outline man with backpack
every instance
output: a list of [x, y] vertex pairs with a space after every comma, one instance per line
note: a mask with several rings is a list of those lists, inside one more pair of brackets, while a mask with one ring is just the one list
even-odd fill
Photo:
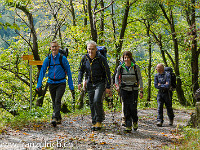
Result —
[[139, 93], [138, 89], [140, 89], [140, 98], [144, 97], [143, 96], [143, 85], [142, 78], [139, 66], [134, 63], [133, 62], [132, 53], [129, 51], [125, 51], [123, 54], [123, 62], [122, 64], [118, 66], [115, 77], [115, 83], [117, 91], [120, 92], [120, 95], [122, 99], [122, 110], [124, 114], [125, 118], [125, 124], [126, 128], [125, 131], [127, 132], [131, 132], [132, 130], [132, 123], [133, 125], [133, 129], [137, 131], [138, 125], [137, 105], [138, 101], [138, 93]]
[[157, 121], [157, 125], [158, 127], [162, 127], [163, 121], [164, 123], [163, 116], [163, 105], [165, 104], [167, 111], [167, 112], [169, 119], [169, 125], [173, 125], [174, 115], [172, 107], [171, 89], [170, 91], [171, 85], [171, 77], [170, 73], [164, 71], [164, 65], [162, 64], [158, 64], [156, 67], [157, 73], [154, 78], [154, 84], [155, 88], [159, 89], [157, 96], [158, 112]]
[[110, 70], [107, 62], [105, 57], [98, 53], [97, 52], [97, 46], [96, 42], [90, 40], [87, 44], [87, 48], [88, 54], [84, 55], [81, 60], [79, 71], [78, 80], [78, 89], [81, 90], [82, 86], [82, 81], [84, 73], [86, 73], [87, 86], [87, 90], [89, 98], [90, 107], [91, 111], [92, 122], [93, 126], [92, 125], [92, 130], [100, 130], [102, 127], [102, 123], [104, 119], [103, 104], [103, 102], [102, 97], [105, 90], [107, 94], [111, 95], [110, 86], [111, 81], [110, 76]]
[[74, 89], [72, 77], [69, 63], [66, 57], [59, 53], [59, 46], [57, 41], [52, 41], [50, 45], [52, 46], [50, 48], [52, 52], [44, 61], [41, 69], [40, 72], [36, 89], [37, 91], [41, 90], [42, 82], [43, 79], [45, 75], [47, 69], [48, 67], [48, 80], [47, 82], [49, 86], [49, 89], [51, 96], [53, 104], [53, 109], [52, 120], [51, 122], [54, 127], [56, 127], [56, 124], [60, 124], [62, 119], [61, 116], [60, 112], [61, 110], [61, 100], [66, 88], [66, 74], [68, 77], [68, 84], [71, 91], [74, 91]]

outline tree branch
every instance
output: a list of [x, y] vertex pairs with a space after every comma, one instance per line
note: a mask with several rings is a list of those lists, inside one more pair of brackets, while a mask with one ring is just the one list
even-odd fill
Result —
[[160, 7], [164, 15], [164, 16], [167, 20], [170, 25], [172, 24], [172, 23], [167, 15], [167, 14], [162, 4], [159, 4]]
[[4, 39], [0, 36], [1, 39], [9, 46], [11, 45]]
[[94, 12], [94, 16], [95, 15], [99, 12], [104, 10], [111, 6], [115, 1], [116, 0], [112, 0], [112, 2], [108, 5], [103, 8], [100, 9]]
[[[8, 71], [12, 73], [19, 79], [27, 85], [30, 86], [30, 83], [26, 81], [26, 80], [19, 76], [20, 73], [21, 74], [20, 72], [19, 74], [17, 73], [15, 72], [11, 69], [4, 68], [3, 66], [0, 66], [0, 68], [6, 71]], [[24, 76], [27, 78], [25, 75]], [[23, 74], [22, 73], [22, 75], [23, 75]]]

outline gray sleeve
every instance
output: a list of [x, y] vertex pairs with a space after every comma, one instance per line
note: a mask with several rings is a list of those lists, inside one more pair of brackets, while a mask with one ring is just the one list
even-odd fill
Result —
[[116, 74], [115, 77], [115, 84], [119, 85], [119, 78], [121, 65], [120, 64], [117, 68]]
[[138, 80], [139, 82], [140, 88], [143, 88], [143, 83], [140, 69], [138, 65], [136, 67], [138, 76]]

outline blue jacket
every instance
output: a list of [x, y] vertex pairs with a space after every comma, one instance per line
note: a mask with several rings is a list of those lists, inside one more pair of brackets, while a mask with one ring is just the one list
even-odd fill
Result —
[[86, 72], [87, 83], [90, 84], [95, 84], [103, 82], [106, 82], [106, 88], [110, 88], [111, 81], [110, 74], [110, 70], [107, 62], [105, 57], [98, 53], [96, 53], [96, 55], [94, 59], [91, 59], [89, 56], [89, 54], [84, 55], [82, 58], [80, 65], [78, 79], [78, 84], [81, 84], [82, 82], [83, 74]]
[[[157, 73], [154, 78], [154, 84], [155, 88], [162, 90], [169, 90], [171, 85], [171, 75], [168, 73], [164, 72], [161, 74]], [[166, 84], [167, 81], [169, 84]], [[158, 84], [158, 83], [160, 83], [159, 87]]]
[[62, 61], [63, 67], [64, 65], [65, 71], [60, 64], [59, 57], [60, 57], [60, 53], [57, 54], [57, 55], [53, 57], [52, 54], [50, 55], [51, 59], [50, 66], [49, 65], [49, 58], [47, 57], [44, 61], [41, 69], [40, 72], [39, 79], [38, 77], [37, 89], [41, 88], [42, 84], [42, 81], [45, 75], [47, 69], [49, 66], [48, 73], [48, 81], [46, 81], [50, 84], [66, 83], [66, 73], [68, 77], [68, 83], [70, 90], [74, 90], [73, 82], [69, 63], [66, 57], [64, 56], [63, 55]]

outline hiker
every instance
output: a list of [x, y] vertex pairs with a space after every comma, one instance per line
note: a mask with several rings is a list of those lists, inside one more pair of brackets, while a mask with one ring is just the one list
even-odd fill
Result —
[[144, 97], [143, 96], [143, 85], [142, 78], [139, 66], [134, 64], [133, 62], [132, 53], [129, 51], [125, 51], [123, 54], [123, 62], [122, 64], [118, 66], [115, 78], [115, 82], [117, 91], [120, 92], [120, 95], [122, 99], [122, 105], [123, 111], [125, 118], [125, 124], [126, 128], [125, 131], [130, 132], [132, 131], [132, 123], [133, 125], [134, 130], [137, 130], [138, 126], [137, 103], [138, 101], [138, 90], [140, 87], [140, 98]]
[[96, 42], [90, 40], [87, 44], [87, 49], [88, 53], [83, 56], [80, 63], [78, 79], [78, 89], [81, 90], [82, 86], [82, 79], [85, 72], [86, 72], [87, 87], [87, 91], [88, 93], [90, 106], [91, 112], [92, 121], [93, 127], [92, 125], [92, 130], [100, 130], [102, 127], [102, 123], [104, 119], [103, 102], [102, 96], [105, 90], [107, 91], [105, 92], [111, 96], [110, 83], [111, 82], [110, 75], [110, 70], [108, 64], [106, 60], [101, 54], [97, 53], [97, 46]]
[[[50, 44], [50, 48], [52, 52], [44, 61], [40, 72], [36, 89], [37, 91], [41, 90], [42, 82], [43, 79], [45, 75], [47, 69], [48, 67], [48, 80], [47, 82], [49, 86], [49, 89], [51, 96], [53, 104], [53, 110], [52, 119], [51, 123], [55, 128], [56, 124], [60, 124], [62, 119], [61, 116], [60, 112], [61, 108], [61, 100], [66, 88], [66, 73], [68, 77], [68, 81], [69, 89], [72, 91], [74, 91], [74, 89], [70, 67], [69, 63], [66, 57], [59, 53], [59, 46], [57, 41], [52, 41]], [[61, 59], [62, 57], [62, 61]]]
[[158, 65], [157, 63], [156, 69], [158, 73], [155, 75], [154, 80], [154, 84], [155, 88], [159, 89], [157, 96], [157, 101], [158, 107], [157, 111], [158, 111], [157, 121], [157, 125], [158, 127], [162, 127], [163, 121], [164, 123], [163, 116], [163, 105], [165, 104], [167, 111], [167, 112], [169, 119], [169, 125], [173, 125], [174, 115], [172, 107], [172, 101], [170, 88], [171, 84], [171, 75], [168, 73], [164, 71], [164, 65], [159, 63]]

